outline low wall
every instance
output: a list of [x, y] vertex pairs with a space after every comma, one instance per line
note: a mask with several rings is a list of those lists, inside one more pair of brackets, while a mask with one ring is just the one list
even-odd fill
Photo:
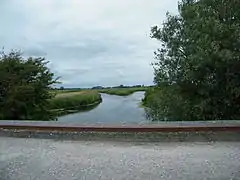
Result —
[[167, 123], [147, 125], [76, 125], [51, 122], [38, 122], [0, 121], [0, 137], [12, 137], [35, 138], [48, 138], [61, 140], [100, 140], [123, 141], [147, 141], [168, 142], [191, 141], [240, 141], [240, 125], [239, 121], [222, 123], [212, 123], [208, 122], [204, 123], [182, 123], [178, 122], [172, 123]]

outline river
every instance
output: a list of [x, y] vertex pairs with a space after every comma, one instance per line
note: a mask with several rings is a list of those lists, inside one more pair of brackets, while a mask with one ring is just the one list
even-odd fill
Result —
[[103, 100], [101, 104], [100, 104], [95, 108], [91, 110], [86, 112], [82, 112], [71, 114], [65, 115], [58, 118], [59, 123], [60, 122], [72, 123], [91, 124], [123, 124], [127, 123], [128, 124], [140, 124], [148, 122], [148, 121], [145, 116], [145, 112], [144, 108], [140, 107], [141, 101], [144, 96], [144, 92], [136, 92], [128, 96], [119, 96], [115, 95], [101, 94]]

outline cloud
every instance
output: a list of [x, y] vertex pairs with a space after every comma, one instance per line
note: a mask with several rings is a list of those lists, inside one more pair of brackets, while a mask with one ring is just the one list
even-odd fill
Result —
[[165, 18], [166, 11], [169, 11], [173, 13], [177, 13], [177, 0], [148, 0], [86, 0], [54, 0], [50, 1], [44, 0], [36, 0], [32, 1], [22, 0], [2, 0], [0, 3], [0, 19], [1, 23], [0, 34], [0, 46], [4, 46], [7, 49], [19, 49], [23, 51], [26, 56], [43, 56], [51, 62], [49, 66], [56, 76], [60, 76], [64, 86], [69, 87], [87, 87], [97, 85], [102, 85], [106, 86], [124, 84], [152, 84], [153, 76], [153, 71], [150, 64], [153, 60], [153, 51], [158, 47], [158, 43], [150, 38], [150, 30], [151, 26], [162, 23]]

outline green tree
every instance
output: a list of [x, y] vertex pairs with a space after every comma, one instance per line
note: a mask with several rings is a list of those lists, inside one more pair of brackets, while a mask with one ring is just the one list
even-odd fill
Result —
[[54, 115], [48, 110], [49, 100], [55, 95], [51, 92], [53, 84], [57, 83], [57, 79], [54, 79], [54, 74], [46, 67], [47, 63], [44, 58], [35, 58], [29, 57], [28, 59], [24, 59], [21, 53], [16, 51], [12, 51], [6, 55], [3, 51], [0, 56], [0, 119], [13, 120], [48, 120], [55, 119]]
[[154, 81], [158, 88], [156, 90], [158, 95], [148, 103], [150, 117], [156, 120], [167, 118], [169, 120], [200, 120], [233, 119], [240, 119], [240, 8], [240, 1], [236, 0], [184, 0], [180, 2], [178, 7], [179, 15], [174, 16], [167, 13], [167, 18], [161, 29], [157, 26], [151, 28], [152, 37], [162, 42], [162, 47], [155, 52], [154, 73]]

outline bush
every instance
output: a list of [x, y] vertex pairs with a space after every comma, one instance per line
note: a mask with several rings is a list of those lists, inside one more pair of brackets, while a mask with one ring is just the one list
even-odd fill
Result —
[[47, 109], [49, 103], [48, 99], [54, 98], [54, 93], [50, 93], [53, 84], [57, 83], [57, 79], [54, 79], [54, 74], [46, 67], [47, 63], [44, 58], [34, 58], [30, 57], [26, 59], [23, 58], [21, 53], [13, 51], [8, 54], [2, 52], [0, 56], [0, 119], [13, 120], [50, 120], [55, 119], [54, 115]]
[[173, 16], [168, 13], [162, 28], [156, 26], [152, 28], [152, 37], [160, 41], [162, 46], [155, 52], [154, 73], [154, 82], [159, 88], [154, 98], [150, 98], [148, 105], [151, 107], [151, 115], [153, 120], [162, 120], [163, 117], [169, 120], [215, 120], [240, 119], [240, 105], [239, 101], [240, 97], [240, 47], [239, 40], [240, 18], [240, 1], [229, 0], [182, 0], [179, 4], [179, 15]]

